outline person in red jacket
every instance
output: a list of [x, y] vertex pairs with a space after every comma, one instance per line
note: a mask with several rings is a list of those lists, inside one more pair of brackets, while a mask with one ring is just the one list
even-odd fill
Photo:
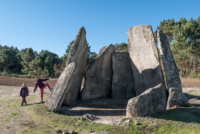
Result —
[[36, 75], [35, 78], [36, 83], [35, 81], [35, 83], [34, 94], [36, 90], [38, 86], [39, 86], [39, 87], [41, 91], [41, 103], [43, 103], [43, 96], [44, 88], [47, 87], [48, 87], [51, 92], [51, 88], [48, 83], [44, 84], [43, 81], [46, 81], [52, 78], [50, 77], [49, 77], [45, 79], [39, 79]]
[[23, 82], [22, 87], [20, 91], [20, 96], [22, 97], [22, 101], [21, 105], [22, 107], [24, 102], [27, 106], [26, 97], [27, 96], [29, 96], [29, 92], [27, 87], [25, 82], [24, 84]]

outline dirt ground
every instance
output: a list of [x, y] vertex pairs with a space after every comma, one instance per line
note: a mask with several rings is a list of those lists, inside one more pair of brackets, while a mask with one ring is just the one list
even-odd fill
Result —
[[[27, 83], [27, 86], [32, 87], [34, 86], [35, 82], [35, 80], [34, 79], [22, 78], [16, 78], [12, 77], [0, 76], [0, 85], [7, 86], [21, 86], [22, 83], [25, 82]], [[194, 78], [181, 78], [182, 86], [182, 87], [186, 88], [184, 87], [196, 87], [200, 88], [200, 79]], [[47, 82], [51, 85], [49, 86], [54, 86], [55, 82], [56, 84], [57, 79], [52, 79]]]
[[[21, 78], [8, 77], [4, 76], [0, 76], [0, 85], [7, 86], [21, 86], [23, 82], [24, 84], [24, 82], [26, 83], [28, 87], [34, 87], [35, 83], [35, 79]], [[57, 79], [51, 79], [47, 81], [44, 81], [44, 83], [47, 83], [48, 82], [50, 86], [54, 86], [55, 82], [56, 84]]]
[[200, 88], [200, 79], [196, 78], [181, 78], [182, 86], [182, 87], [186, 88], [184, 87], [196, 87]]
[[[124, 118], [126, 118], [126, 107], [128, 100], [126, 99], [109, 99], [105, 98], [107, 99], [101, 99], [90, 101], [92, 100], [86, 101], [77, 101], [76, 106], [62, 106], [59, 110], [58, 112], [65, 115], [70, 116], [77, 117], [81, 117], [85, 114], [92, 114], [99, 118], [101, 120], [120, 121]], [[12, 87], [0, 86], [0, 95], [1, 99], [7, 96], [8, 96], [12, 97], [9, 99], [13, 100], [15, 97], [19, 97], [20, 87]], [[183, 88], [183, 91], [189, 99], [193, 100], [194, 102], [195, 98], [197, 98], [196, 102], [199, 102], [200, 96], [200, 89], [198, 88]], [[35, 96], [33, 97], [38, 99], [34, 99], [36, 103], [39, 102], [40, 102], [40, 91], [38, 88], [35, 94], [33, 92], [34, 87], [29, 87], [30, 96]], [[45, 96], [44, 99], [46, 99], [46, 98], [50, 92], [47, 87], [44, 91]], [[191, 95], [189, 94], [195, 94], [198, 96]]]

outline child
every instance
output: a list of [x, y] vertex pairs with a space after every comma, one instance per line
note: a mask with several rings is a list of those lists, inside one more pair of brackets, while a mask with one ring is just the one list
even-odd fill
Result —
[[34, 94], [37, 88], [38, 85], [41, 90], [41, 103], [43, 103], [43, 92], [45, 87], [47, 86], [51, 92], [51, 89], [48, 83], [45, 84], [41, 81], [45, 81], [51, 79], [50, 77], [45, 79], [39, 79], [36, 75], [35, 78], [36, 83], [35, 81], [35, 83]]
[[21, 105], [22, 107], [24, 102], [27, 106], [26, 97], [27, 96], [29, 96], [29, 92], [27, 87], [25, 82], [24, 84], [23, 82], [22, 87], [20, 93], [21, 98], [22, 96], [22, 101]]

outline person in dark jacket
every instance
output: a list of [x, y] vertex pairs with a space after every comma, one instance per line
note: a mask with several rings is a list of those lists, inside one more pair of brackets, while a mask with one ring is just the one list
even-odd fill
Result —
[[20, 91], [20, 96], [22, 97], [22, 101], [21, 105], [22, 107], [24, 102], [27, 106], [26, 97], [29, 96], [29, 92], [27, 87], [25, 82], [24, 84], [23, 82], [22, 87]]
[[36, 75], [35, 77], [35, 81], [37, 81], [35, 83], [34, 94], [36, 90], [38, 86], [39, 86], [39, 87], [41, 91], [41, 103], [43, 103], [43, 92], [45, 87], [48, 87], [51, 92], [51, 88], [48, 83], [44, 84], [43, 81], [46, 81], [52, 78], [50, 77], [49, 77], [45, 79], [39, 79]]

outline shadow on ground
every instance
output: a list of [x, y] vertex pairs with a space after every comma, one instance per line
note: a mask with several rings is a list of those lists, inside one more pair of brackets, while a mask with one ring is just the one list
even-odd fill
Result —
[[157, 115], [151, 116], [153, 118], [163, 119], [167, 120], [178, 121], [189, 123], [200, 123], [200, 104], [191, 104], [191, 107], [184, 107], [172, 109], [170, 109], [164, 112]]
[[[58, 113], [61, 114], [69, 116], [77, 116], [79, 117], [84, 115], [85, 114], [92, 114], [98, 117], [106, 119], [119, 119], [126, 118], [126, 108], [128, 100], [106, 99], [101, 99], [97, 100], [81, 102], [80, 100], [76, 106], [64, 106], [59, 109]], [[166, 110], [165, 112], [161, 113], [151, 116], [153, 118], [169, 120], [176, 121], [180, 121], [188, 123], [192, 123], [192, 122], [196, 123], [200, 123], [200, 104], [200, 97], [198, 96], [188, 94], [184, 94], [188, 97], [189, 103], [191, 99], [192, 100], [196, 100], [199, 101], [199, 103], [195, 103], [195, 102], [196, 101], [191, 101], [191, 105], [190, 107], [184, 107]]]
[[126, 117], [126, 108], [128, 100], [129, 99], [111, 99], [108, 98], [106, 99], [91, 100], [85, 101], [77, 101], [77, 104], [74, 106], [62, 106], [58, 111], [59, 114], [61, 114], [69, 116], [75, 116], [80, 117], [84, 115], [85, 114], [92, 114], [96, 116], [101, 118], [102, 119], [115, 120], [119, 120]]

